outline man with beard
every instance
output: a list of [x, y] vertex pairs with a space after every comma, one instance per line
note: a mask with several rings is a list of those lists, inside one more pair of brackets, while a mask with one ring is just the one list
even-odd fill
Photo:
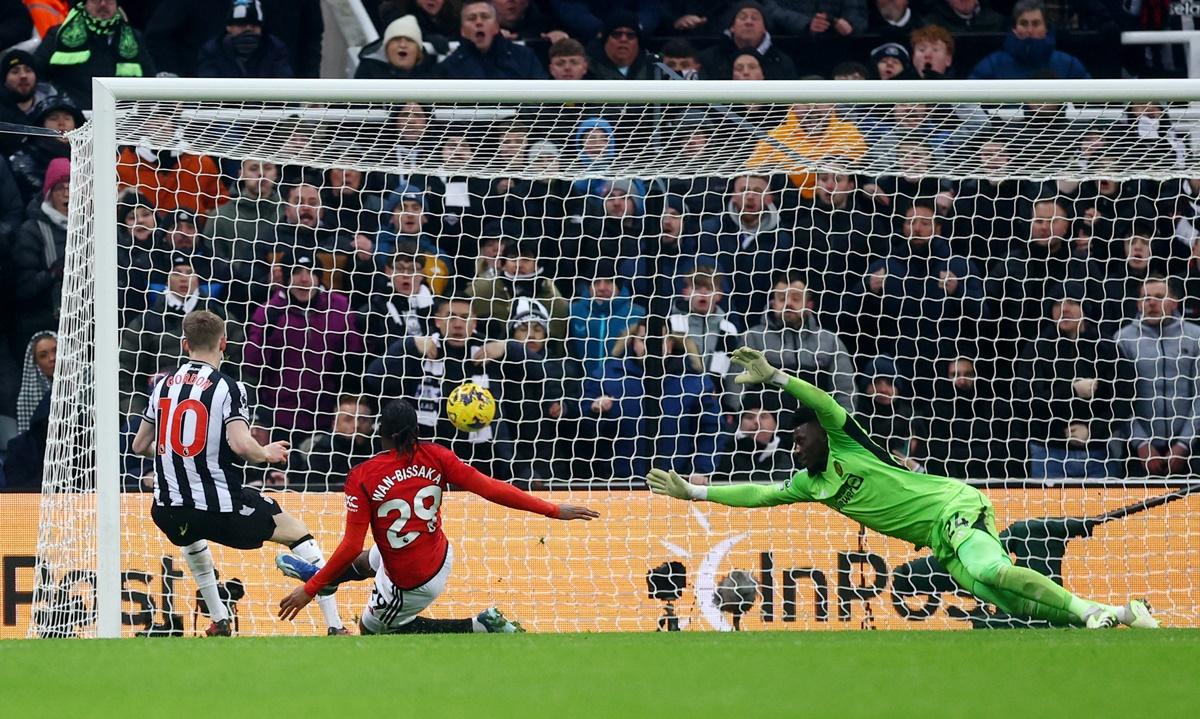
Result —
[[338, 491], [351, 468], [381, 451], [380, 441], [373, 431], [375, 413], [366, 399], [350, 395], [339, 398], [338, 409], [330, 432], [318, 434], [306, 456], [309, 471], [305, 489], [309, 491]]
[[1031, 402], [1031, 423], [1029, 435], [1030, 478], [1039, 480], [1084, 479], [1105, 479], [1115, 475], [1111, 466], [1108, 448], [1116, 394], [1113, 370], [1118, 360], [1116, 344], [1098, 332], [1094, 323], [1084, 317], [1082, 303], [1077, 299], [1068, 297], [1054, 300], [1040, 335], [1025, 345], [1016, 373], [1022, 380], [1023, 395]]
[[550, 314], [549, 335], [553, 342], [562, 342], [566, 337], [570, 308], [568, 300], [564, 298], [552, 279], [546, 275], [538, 260], [537, 240], [526, 239], [507, 243], [504, 249], [506, 257], [502, 266], [502, 272], [497, 277], [476, 279], [471, 285], [470, 292], [475, 315], [485, 322], [490, 323], [486, 336], [497, 337], [506, 335], [505, 323], [512, 313], [512, 304], [517, 298], [524, 297], [538, 300], [548, 309]]
[[[40, 82], [35, 68], [33, 55], [23, 50], [11, 49], [0, 58], [0, 72], [3, 78], [3, 88], [0, 92], [0, 122], [33, 126], [37, 124], [36, 110], [37, 104], [51, 96], [61, 94], [59, 90], [48, 83]], [[14, 133], [0, 134], [0, 154], [6, 157], [17, 149], [22, 136]]]
[[[763, 322], [752, 327], [743, 338], [744, 345], [762, 352], [771, 364], [806, 380], [830, 393], [847, 411], [854, 411], [854, 367], [849, 355], [837, 335], [820, 327], [812, 313], [808, 286], [802, 272], [793, 271], [776, 277], [771, 294], [770, 305]], [[750, 389], [742, 387], [741, 404], [746, 405]], [[763, 406], [760, 398], [751, 401], [749, 406]], [[728, 397], [738, 397], [737, 393], [731, 392]], [[731, 381], [726, 386], [737, 387]]]
[[729, 188], [727, 205], [724, 213], [704, 223], [704, 233], [700, 239], [700, 254], [715, 258], [720, 272], [732, 278], [729, 290], [731, 315], [745, 328], [747, 319], [757, 317], [765, 308], [774, 269], [785, 265], [792, 246], [792, 234], [784, 228], [769, 177], [761, 175], [743, 175], [734, 179]]
[[62, 24], [48, 32], [36, 50], [35, 57], [43, 76], [81, 103], [82, 109], [90, 109], [92, 104], [92, 79], [96, 77], [154, 77], [155, 66], [141, 33], [128, 23], [116, 0], [78, 0]]
[[[986, 311], [980, 274], [968, 259], [954, 254], [941, 232], [941, 223], [932, 204], [919, 200], [904, 210], [903, 233], [907, 240], [907, 250], [898, 248], [895, 255], [877, 261], [869, 267], [864, 281], [860, 331], [878, 339], [878, 353], [895, 356], [903, 377], [928, 381], [933, 377], [934, 363], [938, 358], [951, 357], [973, 348], [978, 326]], [[926, 387], [916, 386], [916, 394], [921, 395]]]

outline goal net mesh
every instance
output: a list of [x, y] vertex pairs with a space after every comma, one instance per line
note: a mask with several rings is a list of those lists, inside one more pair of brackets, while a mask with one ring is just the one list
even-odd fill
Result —
[[[1194, 116], [1189, 104], [866, 105], [274, 103], [120, 101], [114, 162], [91, 166], [91, 126], [74, 134], [69, 242], [42, 509], [32, 636], [94, 634], [96, 431], [119, 431], [121, 498], [122, 611], [126, 634], [193, 634], [209, 623], [182, 559], [150, 521], [154, 467], [129, 449], [153, 382], [179, 365], [182, 316], [197, 308], [226, 316], [230, 341], [224, 367], [250, 390], [254, 436], [293, 442], [286, 468], [247, 467], [243, 477], [303, 520], [328, 555], [345, 526], [340, 487], [348, 468], [379, 449], [372, 428], [381, 404], [401, 396], [415, 404], [424, 432], [489, 474], [555, 500], [589, 504], [605, 515], [593, 523], [560, 523], [499, 508], [464, 492], [448, 492], [442, 515], [457, 557], [449, 587], [429, 615], [466, 618], [493, 604], [538, 631], [776, 628], [977, 627], [1023, 623], [961, 593], [925, 551], [865, 530], [818, 504], [752, 511], [652, 498], [639, 478], [654, 465], [701, 482], [783, 481], [793, 472], [791, 399], [738, 387], [728, 353], [746, 345], [832, 394], [882, 449], [916, 471], [944, 474], [986, 487], [1008, 552], [1088, 598], [1114, 603], [1145, 596], [1170, 625], [1195, 625], [1200, 614], [1193, 581], [1200, 552], [1199, 500], [1189, 494], [1200, 413], [1196, 220], [1200, 207]], [[240, 552], [214, 546], [217, 570], [242, 634], [323, 632], [315, 606], [292, 624], [276, 621], [274, 607], [295, 584], [273, 569], [274, 546]], [[96, 253], [91, 183], [105, 172], [118, 176], [119, 376], [94, 376]], [[457, 432], [445, 418], [445, 397], [467, 379], [487, 385], [498, 400], [498, 420], [476, 433]], [[93, 387], [112, 381], [120, 386], [120, 427], [96, 426]], [[345, 584], [336, 596], [347, 623], [361, 612], [370, 588]]]

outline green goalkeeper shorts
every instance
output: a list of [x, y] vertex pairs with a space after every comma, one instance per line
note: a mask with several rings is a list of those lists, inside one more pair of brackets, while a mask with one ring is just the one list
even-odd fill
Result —
[[999, 541], [999, 535], [995, 523], [995, 513], [994, 508], [987, 496], [972, 486], [949, 502], [940, 515], [934, 533], [931, 549], [935, 557], [945, 565], [950, 560], [955, 558], [958, 548], [970, 535], [972, 530], [980, 530], [986, 532]]

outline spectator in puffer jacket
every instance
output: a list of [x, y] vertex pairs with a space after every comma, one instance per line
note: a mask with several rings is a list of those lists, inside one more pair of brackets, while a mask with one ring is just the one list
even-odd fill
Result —
[[642, 477], [649, 469], [649, 444], [643, 402], [647, 399], [645, 386], [646, 364], [646, 322], [642, 320], [633, 324], [614, 346], [611, 357], [605, 360], [597, 374], [584, 378], [580, 402], [574, 413], [583, 418], [576, 446], [580, 448], [584, 466], [571, 474], [579, 476], [610, 476], [614, 478]]
[[364, 352], [362, 337], [355, 328], [346, 295], [321, 288], [315, 273], [316, 261], [312, 254], [298, 252], [286, 262], [290, 278], [286, 287], [278, 287], [268, 302], [257, 309], [247, 330], [245, 375], [257, 377], [259, 403], [273, 414], [273, 423], [280, 438], [292, 433], [308, 433], [329, 422], [335, 409], [335, 399], [347, 389], [343, 385], [348, 378], [343, 371], [345, 357]]
[[55, 330], [58, 326], [66, 252], [70, 174], [70, 161], [64, 158], [52, 160], [46, 174], [40, 200], [36, 199], [30, 203], [27, 212], [29, 218], [17, 229], [9, 261], [10, 274], [5, 280], [11, 282], [13, 313], [10, 341], [13, 347], [23, 346], [24, 341], [40, 330]]
[[1047, 25], [1044, 6], [1040, 0], [1021, 0], [1014, 5], [1012, 16], [1012, 27], [1001, 49], [989, 55], [977, 64], [970, 74], [969, 79], [1030, 79], [1049, 70], [1057, 79], [1090, 79], [1090, 75], [1081, 62], [1073, 56], [1056, 49], [1056, 35]]
[[1175, 475], [1192, 472], [1200, 427], [1200, 325], [1179, 318], [1179, 293], [1164, 277], [1150, 277], [1142, 286], [1139, 318], [1120, 329], [1115, 338], [1120, 355], [1119, 376], [1121, 394], [1132, 400], [1132, 421], [1128, 430], [1129, 450], [1136, 473], [1148, 476]]

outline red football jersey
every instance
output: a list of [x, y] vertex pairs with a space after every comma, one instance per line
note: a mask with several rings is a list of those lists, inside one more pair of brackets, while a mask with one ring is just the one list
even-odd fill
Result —
[[[401, 455], [393, 450], [383, 452], [355, 467], [345, 482], [347, 538], [359, 534], [358, 548], [368, 523], [382, 556], [385, 570], [394, 584], [401, 589], [415, 589], [433, 578], [442, 567], [447, 553], [448, 541], [441, 527], [441, 509], [444, 492], [449, 484], [456, 485], [502, 505], [551, 517], [557, 516], [557, 506], [483, 474], [463, 462], [448, 449], [437, 444], [421, 442], [411, 455]], [[340, 547], [328, 565], [305, 585], [311, 594], [339, 575], [346, 567], [337, 568], [344, 560]]]

